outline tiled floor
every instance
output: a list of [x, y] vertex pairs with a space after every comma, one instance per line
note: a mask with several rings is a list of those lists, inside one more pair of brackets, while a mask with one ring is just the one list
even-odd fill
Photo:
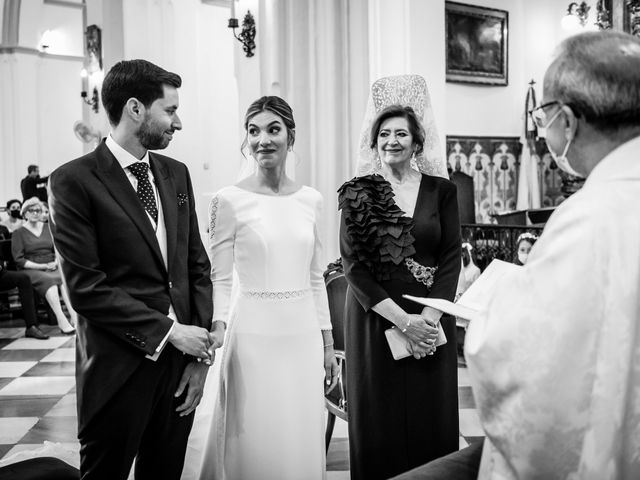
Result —
[[[57, 328], [45, 325], [41, 328], [52, 336], [49, 340], [24, 339], [24, 329], [19, 320], [0, 321], [0, 459], [6, 459], [18, 452], [43, 448], [43, 441], [56, 442], [57, 446], [70, 452], [77, 453], [79, 447], [76, 437], [76, 408], [74, 384], [74, 338], [59, 335]], [[462, 365], [459, 369], [460, 439], [461, 448], [483, 436], [477, 415], [466, 368]], [[338, 418], [327, 458], [328, 480], [347, 480], [349, 476], [347, 425]], [[198, 425], [207, 424], [197, 418], [191, 438], [194, 444], [202, 443], [204, 433], [198, 429]], [[191, 478], [197, 468], [190, 461], [189, 451], [183, 478]], [[207, 405], [200, 405], [198, 415], [205, 417]]]

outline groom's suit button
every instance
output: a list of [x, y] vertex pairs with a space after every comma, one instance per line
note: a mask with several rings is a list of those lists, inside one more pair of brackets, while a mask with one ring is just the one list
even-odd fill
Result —
[[170, 280], [168, 285], [170, 289], [173, 288], [173, 284]]

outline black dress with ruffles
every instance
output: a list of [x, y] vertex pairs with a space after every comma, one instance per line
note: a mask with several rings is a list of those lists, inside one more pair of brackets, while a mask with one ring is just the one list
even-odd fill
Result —
[[[384, 331], [393, 325], [370, 308], [387, 298], [391, 298], [407, 312], [419, 314], [423, 306], [402, 298], [403, 294], [453, 300], [461, 263], [461, 237], [455, 184], [444, 178], [422, 175], [413, 219], [403, 212], [394, 201], [391, 185], [380, 175], [369, 175], [348, 181], [338, 190], [341, 215], [340, 245], [345, 274], [349, 285], [345, 309], [348, 421], [349, 433], [351, 478], [359, 480], [386, 479], [457, 450], [459, 444], [456, 335], [454, 318], [444, 315], [441, 320], [448, 342], [437, 349], [434, 355], [418, 360], [411, 357], [394, 361]], [[409, 256], [423, 266], [438, 267], [431, 288], [415, 280], [403, 262]]]

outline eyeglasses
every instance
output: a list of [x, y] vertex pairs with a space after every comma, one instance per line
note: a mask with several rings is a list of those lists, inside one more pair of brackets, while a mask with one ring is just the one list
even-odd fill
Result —
[[547, 108], [556, 105], [564, 105], [559, 101], [550, 101], [539, 106], [529, 111], [529, 115], [530, 114], [534, 122], [538, 128], [545, 128], [554, 120], [561, 110], [559, 109], [549, 118], [545, 110]]
[[42, 213], [43, 210], [39, 208], [30, 208], [26, 210], [28, 211], [26, 212], [33, 213]]

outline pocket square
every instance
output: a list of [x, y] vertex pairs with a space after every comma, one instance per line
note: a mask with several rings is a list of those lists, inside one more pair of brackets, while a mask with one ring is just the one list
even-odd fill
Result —
[[180, 194], [177, 194], [178, 205], [181, 206], [187, 203], [188, 201], [188, 195], [183, 193], [178, 193]]

